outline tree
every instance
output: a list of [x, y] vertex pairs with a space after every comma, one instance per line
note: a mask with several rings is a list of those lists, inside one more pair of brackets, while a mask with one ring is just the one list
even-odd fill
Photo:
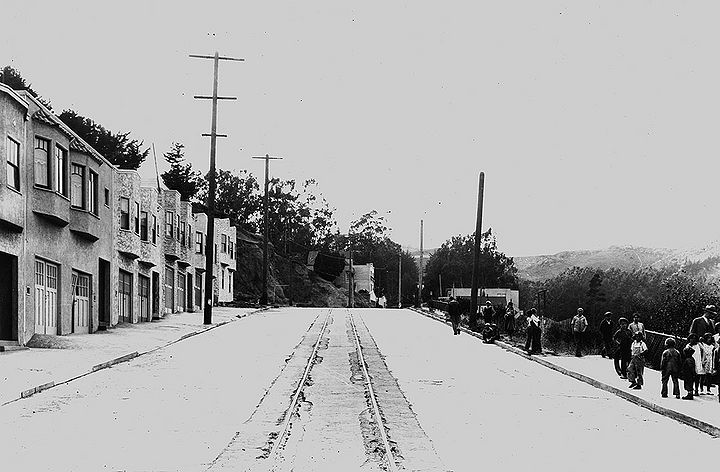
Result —
[[144, 142], [129, 138], [129, 132], [121, 133], [113, 133], [91, 119], [80, 115], [69, 109], [64, 111], [58, 116], [61, 120], [84, 140], [113, 164], [122, 169], [136, 170], [148, 156], [149, 149], [141, 150]]
[[201, 187], [202, 174], [198, 171], [193, 170], [191, 163], [185, 163], [184, 149], [184, 145], [173, 141], [170, 151], [164, 154], [164, 158], [170, 165], [170, 169], [161, 175], [166, 186], [170, 189], [176, 190], [180, 193], [182, 201], [189, 201], [196, 196]]
[[[230, 171], [220, 169], [216, 170], [216, 197], [215, 206], [216, 214], [229, 218], [232, 225], [243, 228], [252, 232], [258, 232], [260, 218], [262, 213], [262, 200], [259, 194], [259, 186], [255, 177], [246, 170], [236, 171]], [[205, 174], [194, 200], [203, 205], [207, 202], [208, 182], [209, 175]]]
[[2, 70], [0, 77], [0, 81], [15, 90], [26, 90], [41, 103], [50, 110], [52, 111], [52, 106], [50, 102], [39, 95], [26, 81], [17, 70], [7, 64]]
[[589, 287], [586, 293], [587, 301], [589, 308], [589, 314], [596, 314], [594, 309], [597, 304], [602, 304], [607, 300], [604, 291], [602, 290], [603, 272], [599, 271], [594, 274], [589, 283]]
[[[474, 245], [474, 234], [464, 236], [456, 236], [447, 241], [431, 255], [425, 267], [426, 278], [425, 290], [440, 294], [439, 275], [443, 280], [443, 288], [454, 286], [459, 287], [469, 287], [472, 276]], [[518, 289], [517, 271], [513, 259], [508, 257], [497, 249], [497, 241], [490, 228], [489, 230], [481, 235], [481, 249], [479, 257], [480, 264], [479, 287], [484, 288], [505, 288]]]

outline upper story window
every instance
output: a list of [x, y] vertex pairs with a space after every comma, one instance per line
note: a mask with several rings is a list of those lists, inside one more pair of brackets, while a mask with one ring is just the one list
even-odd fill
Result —
[[68, 154], [66, 150], [58, 145], [55, 145], [55, 165], [53, 166], [53, 170], [55, 178], [55, 190], [62, 195], [68, 197], [67, 174], [67, 158]]
[[195, 233], [195, 252], [199, 254], [203, 254], [203, 233], [199, 231]]
[[192, 230], [192, 226], [189, 224], [188, 223], [187, 232], [187, 247], [190, 248], [192, 247], [192, 234], [193, 234]]
[[85, 167], [78, 164], [72, 163], [71, 166], [70, 184], [71, 188], [71, 206], [77, 208], [84, 208], [85, 204], [84, 185]]
[[231, 240], [231, 242], [229, 242], [229, 254], [231, 259], [234, 259], [234, 244]]
[[152, 243], [156, 245], [157, 237], [157, 218], [154, 214], [152, 217]]
[[184, 222], [180, 222], [180, 236], [179, 240], [180, 240], [182, 246], [185, 247], [186, 243], [185, 235], [186, 223]]
[[109, 188], [106, 187], [104, 190], [104, 194], [105, 206], [109, 207], [110, 205], [110, 192]]
[[180, 215], [178, 214], [176, 215], [175, 226], [175, 239], [179, 241], [180, 239]]
[[140, 226], [139, 222], [140, 214], [140, 206], [138, 202], [135, 202], [134, 223], [134, 230], [136, 234], [140, 234]]
[[129, 212], [130, 210], [129, 203], [129, 198], [121, 197], [120, 200], [120, 214], [121, 212], [120, 221], [120, 225], [121, 229], [130, 230], [130, 216]]
[[20, 171], [19, 166], [20, 148], [20, 144], [8, 136], [7, 141], [7, 150], [6, 154], [7, 166], [7, 185], [12, 188], [19, 191], [20, 189]]
[[87, 197], [88, 211], [98, 216], [98, 194], [99, 190], [98, 183], [98, 174], [90, 169], [88, 173]]
[[47, 188], [50, 187], [50, 144], [49, 140], [35, 136], [34, 155], [34, 181], [36, 185]]
[[166, 211], [165, 216], [165, 236], [168, 237], [172, 238], [173, 236], [174, 229], [173, 223], [174, 225], [174, 218], [175, 220], [174, 213], [171, 211]]
[[140, 237], [142, 241], [148, 241], [148, 212], [143, 211], [142, 213], [141, 211], [140, 226]]
[[221, 252], [223, 253], [227, 253], [227, 236], [224, 234], [222, 234], [221, 237]]

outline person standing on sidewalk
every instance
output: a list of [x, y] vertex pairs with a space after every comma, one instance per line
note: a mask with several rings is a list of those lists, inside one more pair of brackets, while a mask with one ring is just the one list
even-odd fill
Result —
[[695, 350], [689, 345], [687, 345], [684, 350], [685, 359], [683, 362], [683, 367], [682, 372], [684, 384], [684, 388], [688, 393], [681, 399], [689, 400], [693, 400], [693, 393], [695, 378], [695, 361], [693, 355]]
[[675, 347], [676, 344], [674, 338], [667, 338], [665, 341], [665, 346], [666, 348], [662, 354], [660, 367], [661, 371], [661, 380], [662, 384], [661, 391], [661, 396], [666, 399], [668, 395], [668, 381], [671, 377], [673, 384], [673, 394], [676, 398], [680, 399], [680, 392], [678, 378], [681, 370], [682, 362], [680, 354]]
[[527, 337], [525, 346], [525, 350], [530, 354], [541, 352], [541, 334], [540, 321], [535, 308], [531, 308], [528, 312], [527, 325]]
[[599, 326], [599, 330], [601, 334], [603, 342], [603, 346], [601, 352], [602, 357], [612, 358], [613, 348], [613, 343], [612, 339], [614, 331], [613, 328], [612, 313], [608, 311], [604, 314], [604, 318], [601, 322]]
[[636, 332], [633, 337], [633, 341], [631, 345], [631, 353], [632, 357], [627, 370], [627, 376], [630, 381], [630, 388], [640, 390], [643, 384], [644, 364], [644, 355], [647, 350], [647, 346], [643, 340], [643, 336], [641, 332]]
[[491, 301], [487, 300], [485, 305], [481, 309], [481, 313], [483, 321], [487, 324], [494, 323], [495, 317], [495, 310], [492, 305]]
[[573, 336], [576, 349], [574, 354], [578, 357], [582, 357], [583, 338], [588, 325], [586, 317], [584, 316], [584, 312], [583, 308], [578, 308], [576, 314], [571, 321]]
[[712, 394], [711, 388], [714, 378], [714, 364], [715, 344], [711, 333], [707, 332], [699, 344], [701, 355], [701, 361], [704, 373], [701, 378], [700, 387], [701, 393], [704, 386], [708, 395]]
[[633, 336], [637, 333], [641, 333], [644, 341], [646, 339], [646, 335], [643, 323], [640, 320], [640, 316], [637, 312], [633, 314], [633, 322], [629, 324], [628, 328], [629, 328]]
[[511, 341], [512, 339], [515, 328], [515, 311], [512, 300], [507, 305], [505, 316], [504, 324], [505, 324], [504, 328]]
[[626, 318], [622, 317], [619, 320], [620, 328], [613, 334], [613, 340], [616, 344], [616, 348], [613, 356], [615, 369], [620, 378], [625, 379], [627, 378], [627, 365], [631, 358], [632, 333], [628, 328], [628, 322]]
[[460, 334], [459, 326], [460, 320], [460, 306], [458, 302], [455, 298], [451, 296], [448, 305], [448, 314], [450, 318], [452, 324], [453, 330], [453, 334], [456, 335]]

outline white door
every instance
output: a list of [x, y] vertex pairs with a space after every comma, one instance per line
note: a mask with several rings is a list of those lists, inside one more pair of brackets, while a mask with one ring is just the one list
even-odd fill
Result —
[[58, 274], [58, 266], [50, 263], [37, 260], [35, 267], [36, 271], [35, 298], [35, 332], [39, 334], [44, 334], [57, 335], [57, 296]]
[[73, 303], [74, 313], [74, 322], [73, 331], [76, 333], [89, 333], [90, 296], [90, 276], [83, 274], [73, 273], [74, 289], [74, 299]]

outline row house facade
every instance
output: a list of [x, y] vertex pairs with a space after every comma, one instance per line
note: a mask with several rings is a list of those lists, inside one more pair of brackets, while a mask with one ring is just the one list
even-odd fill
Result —
[[[191, 204], [180, 200], [179, 192], [141, 181], [138, 172], [117, 169], [26, 91], [15, 91], [0, 83], [0, 153], [6, 159], [6, 172], [0, 172], [0, 343], [27, 344], [34, 334], [61, 335], [73, 333], [90, 333], [125, 323], [144, 322], [180, 311], [201, 311], [204, 298], [206, 214], [193, 213]], [[215, 254], [213, 270], [216, 303], [232, 301], [232, 274], [235, 269], [235, 229], [228, 220], [216, 219], [216, 243], [226, 250]]]

